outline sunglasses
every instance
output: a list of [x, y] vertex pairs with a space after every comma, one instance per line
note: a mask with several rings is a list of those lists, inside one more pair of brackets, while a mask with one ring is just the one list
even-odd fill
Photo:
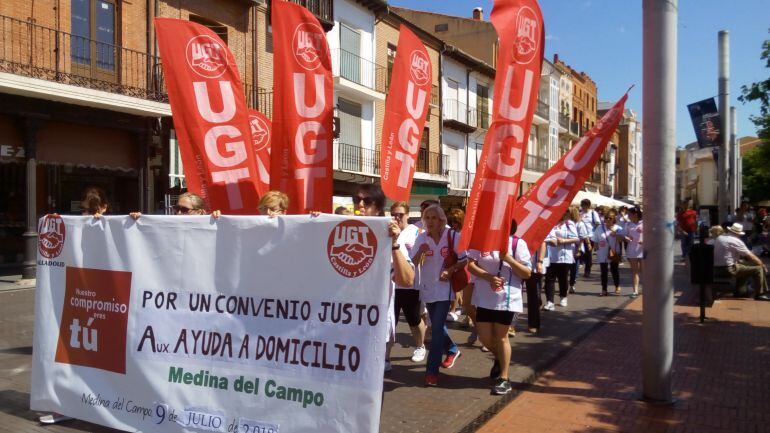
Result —
[[403, 213], [391, 213], [391, 216], [396, 219], [400, 219], [402, 218], [407, 214]]
[[259, 208], [261, 214], [271, 216], [280, 215], [284, 215], [285, 213], [286, 212], [282, 209], [278, 208], [272, 208], [264, 207], [264, 206]]
[[352, 199], [354, 203], [355, 204], [359, 204], [357, 203], [363, 202], [365, 206], [368, 206], [374, 203], [374, 201], [371, 197], [357, 196], [353, 196]]
[[194, 210], [195, 209], [188, 208], [183, 206], [175, 205], [173, 207], [174, 212], [178, 214], [188, 214]]

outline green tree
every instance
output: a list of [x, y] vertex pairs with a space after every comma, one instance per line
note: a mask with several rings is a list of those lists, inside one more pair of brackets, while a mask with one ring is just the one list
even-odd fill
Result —
[[[759, 101], [760, 105], [760, 115], [750, 117], [757, 129], [757, 135], [762, 141], [761, 145], [743, 155], [743, 194], [753, 202], [770, 199], [770, 149], [770, 76], [768, 79], [742, 86], [742, 95], [738, 98], [743, 103]], [[761, 59], [766, 61], [766, 67], [770, 69], [770, 39], [763, 41]]]

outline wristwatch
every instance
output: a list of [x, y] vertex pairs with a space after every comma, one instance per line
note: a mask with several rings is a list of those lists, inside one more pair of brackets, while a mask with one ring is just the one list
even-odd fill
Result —
[[394, 244], [396, 245], [392, 245], [392, 250], [395, 251], [400, 249], [400, 245], [398, 244]]

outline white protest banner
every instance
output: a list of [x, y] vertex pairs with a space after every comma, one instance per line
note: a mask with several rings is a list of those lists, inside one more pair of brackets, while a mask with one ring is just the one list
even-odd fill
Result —
[[390, 241], [387, 237], [387, 218], [347, 218], [331, 215], [278, 217], [224, 216], [217, 220], [203, 216], [142, 216], [137, 222], [127, 217], [51, 216], [40, 219], [31, 409], [54, 412], [128, 431], [163, 432], [376, 432], [379, 426], [390, 279]]

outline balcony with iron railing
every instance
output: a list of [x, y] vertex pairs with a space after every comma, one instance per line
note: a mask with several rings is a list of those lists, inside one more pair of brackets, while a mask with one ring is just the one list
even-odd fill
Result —
[[[303, 6], [319, 19], [320, 22], [325, 31], [330, 31], [334, 26], [334, 0], [288, 0], [291, 2]], [[267, 0], [268, 17], [271, 19], [271, 2]]]
[[549, 105], [545, 102], [539, 99], [538, 99], [535, 113], [543, 119], [547, 120], [548, 118], [549, 120]]
[[271, 90], [260, 87], [254, 87], [248, 84], [244, 84], [244, 91], [246, 95], [247, 108], [254, 109], [259, 111], [272, 120], [273, 108], [273, 91]]
[[375, 91], [381, 93], [387, 93], [387, 68], [365, 59], [354, 53], [353, 53], [340, 48], [331, 50], [333, 76], [343, 78], [351, 82]]
[[525, 164], [525, 168], [530, 170], [539, 172], [544, 173], [548, 170], [548, 159], [544, 157], [533, 155], [527, 155], [526, 163]]
[[426, 149], [419, 149], [416, 167], [416, 171], [419, 172], [433, 175], [446, 176], [449, 174], [447, 168], [449, 165], [449, 156], [436, 152], [431, 152]]
[[564, 114], [560, 113], [558, 117], [558, 122], [561, 127], [565, 129], [569, 129], [569, 116], [568, 116]]
[[333, 145], [335, 156], [335, 163], [334, 168], [338, 170], [365, 174], [372, 176], [376, 176], [380, 175], [380, 154], [379, 150], [362, 148], [361, 146], [334, 141]]
[[473, 174], [466, 171], [448, 170], [450, 188], [457, 190], [469, 190], [472, 185], [472, 178]]
[[569, 133], [575, 137], [580, 137], [580, 126], [578, 122], [572, 121], [570, 123], [569, 129]]
[[62, 31], [9, 17], [0, 15], [0, 71], [17, 75], [134, 97], [157, 102], [168, 102], [160, 59], [149, 54], [107, 43], [101, 42]]
[[472, 132], [476, 130], [477, 126], [477, 114], [476, 110], [469, 110], [469, 106], [455, 99], [445, 99], [443, 103], [442, 114], [445, 125], [463, 132]]

